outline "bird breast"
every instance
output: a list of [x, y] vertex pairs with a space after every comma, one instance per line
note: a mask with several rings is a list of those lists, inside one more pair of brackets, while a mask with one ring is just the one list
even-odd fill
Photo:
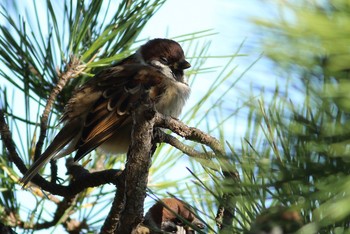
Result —
[[190, 89], [188, 85], [187, 84], [170, 79], [165, 80], [165, 85], [163, 93], [159, 98], [157, 102], [156, 103], [156, 107], [157, 111], [165, 115], [177, 118], [181, 113], [183, 107], [190, 94]]

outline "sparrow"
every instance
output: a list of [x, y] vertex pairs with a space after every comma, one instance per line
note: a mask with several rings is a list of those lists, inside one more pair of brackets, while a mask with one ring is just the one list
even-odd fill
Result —
[[154, 231], [149, 233], [164, 233], [162, 232], [178, 233], [183, 230], [187, 234], [191, 233], [195, 233], [193, 229], [182, 221], [179, 216], [183, 219], [187, 221], [193, 225], [190, 225], [196, 227], [199, 229], [204, 229], [205, 225], [194, 215], [194, 212], [190, 205], [183, 201], [179, 199], [175, 198], [165, 198], [161, 200], [156, 202], [148, 211], [145, 216], [143, 224], [149, 227]]
[[78, 161], [97, 147], [108, 153], [126, 153], [130, 144], [132, 123], [131, 110], [142, 98], [148, 97], [154, 104], [156, 110], [164, 115], [177, 118], [180, 114], [184, 105], [190, 94], [190, 88], [184, 78], [184, 70], [192, 66], [186, 60], [183, 50], [179, 44], [173, 40], [157, 38], [149, 41], [143, 45], [133, 54], [112, 66], [102, 70], [75, 91], [65, 106], [60, 122], [64, 125], [47, 148], [28, 170], [22, 179], [24, 186], [35, 176], [42, 167], [50, 161], [63, 157], [76, 151], [74, 160]]

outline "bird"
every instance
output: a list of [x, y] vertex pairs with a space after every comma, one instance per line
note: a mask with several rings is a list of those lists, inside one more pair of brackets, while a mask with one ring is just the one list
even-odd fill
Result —
[[[205, 225], [194, 215], [194, 210], [190, 205], [183, 201], [177, 198], [172, 197], [170, 198], [164, 198], [156, 202], [148, 211], [145, 216], [143, 223], [144, 225], [149, 227], [152, 231], [148, 233], [164, 233], [162, 232], [171, 233], [179, 233], [179, 232], [188, 234], [191, 233], [195, 233], [194, 231], [191, 226], [198, 228], [199, 229], [204, 229]], [[192, 224], [190, 226], [186, 224], [183, 219]]]
[[60, 121], [63, 126], [46, 149], [26, 172], [21, 180], [24, 186], [37, 174], [40, 169], [50, 161], [66, 156], [76, 151], [74, 160], [78, 161], [90, 152], [98, 147], [105, 152], [115, 154], [126, 153], [131, 141], [132, 118], [131, 113], [132, 108], [143, 98], [147, 97], [153, 102], [156, 110], [163, 115], [178, 118], [190, 94], [191, 89], [185, 80], [184, 70], [190, 68], [191, 64], [186, 60], [183, 49], [179, 43], [173, 40], [164, 38], [155, 38], [142, 45], [136, 52], [113, 65], [105, 68], [98, 72], [89, 80], [75, 90], [65, 106]]

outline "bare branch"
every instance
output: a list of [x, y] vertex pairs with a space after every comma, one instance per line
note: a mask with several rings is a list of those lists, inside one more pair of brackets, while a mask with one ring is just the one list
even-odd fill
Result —
[[61, 201], [58, 205], [55, 212], [54, 211], [54, 216], [52, 220], [50, 221], [45, 222], [41, 223], [34, 223], [34, 224], [26, 222], [21, 221], [17, 221], [17, 225], [22, 228], [27, 229], [38, 230], [47, 229], [54, 226], [59, 222], [61, 222], [65, 227], [65, 222], [69, 220], [70, 220], [69, 215], [70, 214], [66, 214], [66, 210], [70, 207], [72, 206], [75, 201], [75, 200], [74, 196], [70, 198], [66, 198]]
[[48, 117], [50, 113], [53, 104], [56, 99], [57, 96], [62, 90], [65, 86], [69, 79], [79, 76], [84, 70], [87, 67], [84, 65], [82, 65], [81, 61], [77, 58], [72, 56], [70, 59], [70, 63], [67, 66], [67, 70], [63, 73], [57, 72], [58, 74], [58, 82], [50, 94], [46, 104], [45, 108], [41, 117], [40, 132], [39, 140], [38, 141], [36, 145], [35, 156], [34, 155], [35, 161], [41, 154], [42, 148], [44, 140], [46, 136], [47, 127], [48, 121]]
[[162, 115], [163, 114], [157, 113], [156, 112], [155, 121], [155, 126], [169, 129], [178, 135], [185, 138], [185, 139], [194, 141], [208, 146], [214, 151], [216, 155], [224, 155], [225, 153], [224, 149], [220, 142], [218, 140], [211, 136], [194, 127], [189, 127], [180, 121], [171, 117]]
[[[116, 188], [117, 186], [116, 194], [108, 215], [101, 229], [101, 233], [104, 234], [111, 234], [115, 233], [118, 224], [120, 219], [120, 215], [123, 209], [124, 209], [125, 201], [125, 180], [121, 179], [117, 185]], [[122, 173], [121, 177], [124, 178], [125, 174], [126, 173]]]
[[61, 185], [47, 181], [42, 176], [36, 175], [32, 180], [32, 182], [42, 189], [54, 195], [58, 195], [64, 197], [69, 197], [73, 196], [90, 187], [95, 187], [109, 183], [117, 184], [120, 179], [120, 176], [123, 170], [112, 169], [96, 172], [90, 173], [85, 169], [79, 165], [74, 165], [69, 170], [73, 178], [68, 186]]
[[57, 181], [57, 173], [58, 171], [57, 162], [56, 160], [52, 160], [50, 161], [51, 177], [51, 182], [54, 183]]
[[180, 150], [184, 153], [191, 157], [197, 158], [200, 159], [211, 159], [215, 157], [215, 154], [212, 152], [205, 152], [205, 153], [195, 150], [194, 148], [183, 143], [173, 136], [170, 135], [165, 133], [161, 130], [159, 129], [155, 129], [155, 139], [160, 143], [162, 142], [167, 143]]
[[26, 173], [27, 169], [21, 158], [19, 156], [16, 150], [16, 147], [14, 141], [13, 141], [11, 132], [5, 120], [4, 112], [1, 108], [0, 111], [0, 130], [1, 138], [9, 154], [9, 160], [15, 163], [15, 164], [22, 173]]

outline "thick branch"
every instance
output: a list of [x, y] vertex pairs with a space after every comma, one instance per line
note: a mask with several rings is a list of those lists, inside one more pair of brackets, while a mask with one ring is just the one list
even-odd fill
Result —
[[[116, 193], [111, 207], [108, 215], [101, 229], [101, 234], [111, 234], [115, 233], [118, 224], [120, 219], [120, 215], [123, 209], [124, 209], [125, 201], [125, 180], [124, 179], [120, 180], [119, 181], [119, 182], [116, 187], [117, 187]], [[125, 177], [125, 173], [122, 173], [121, 177]]]
[[52, 160], [50, 161], [51, 177], [51, 182], [54, 183], [57, 181], [57, 173], [58, 171], [57, 162], [56, 160]]
[[120, 222], [116, 232], [122, 234], [127, 233], [131, 233], [143, 219], [143, 208], [147, 185], [148, 180], [149, 168], [151, 164], [151, 157], [155, 149], [153, 141], [153, 137], [154, 117], [156, 113], [154, 109], [145, 104], [142, 104], [133, 111], [133, 125], [131, 145], [129, 149], [125, 171], [125, 206], [120, 217]]
[[215, 218], [216, 224], [219, 229], [222, 233], [232, 233], [232, 225], [234, 217], [234, 213], [233, 208], [235, 205], [234, 197], [232, 194], [228, 193], [224, 193], [221, 198], [217, 213]]

